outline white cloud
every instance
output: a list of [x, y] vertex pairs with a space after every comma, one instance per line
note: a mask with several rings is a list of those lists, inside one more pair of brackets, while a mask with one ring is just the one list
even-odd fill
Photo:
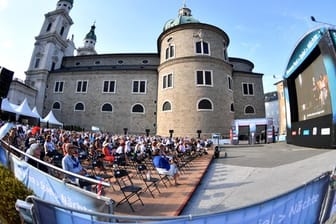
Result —
[[5, 10], [7, 8], [9, 0], [0, 0], [0, 11]]

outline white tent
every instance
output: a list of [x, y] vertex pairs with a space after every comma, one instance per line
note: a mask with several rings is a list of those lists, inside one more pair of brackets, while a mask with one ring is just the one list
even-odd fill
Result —
[[39, 119], [42, 119], [39, 113], [38, 112], [36, 107], [34, 107], [32, 111], [36, 116], [38, 116]]
[[35, 118], [39, 118], [36, 114], [32, 112], [29, 106], [26, 97], [24, 100], [15, 110], [17, 114], [17, 115], [21, 115]]
[[14, 105], [9, 102], [7, 98], [4, 98], [1, 103], [1, 110], [8, 112], [15, 113], [17, 113], [15, 109], [17, 108], [17, 105]]
[[52, 110], [51, 110], [46, 117], [41, 120], [41, 122], [47, 123], [55, 125], [63, 126], [63, 123], [59, 122], [54, 115]]
[[6, 123], [0, 127], [0, 139], [2, 139], [5, 135], [6, 137], [6, 135], [13, 126], [14, 128], [14, 124], [12, 123]]

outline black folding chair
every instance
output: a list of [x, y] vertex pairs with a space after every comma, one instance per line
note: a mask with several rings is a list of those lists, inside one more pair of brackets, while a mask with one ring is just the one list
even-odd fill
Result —
[[63, 155], [59, 154], [54, 154], [51, 158], [51, 159], [50, 163], [57, 167], [62, 168], [62, 163]]
[[[129, 175], [128, 176], [128, 171], [123, 169], [119, 169], [121, 170], [115, 170], [114, 172], [114, 176], [118, 185], [119, 185], [120, 189], [124, 196], [124, 198], [117, 203], [116, 207], [126, 202], [128, 203], [130, 207], [133, 212], [135, 211], [132, 205], [133, 204], [139, 200], [144, 207], [144, 204], [140, 196], [142, 192], [142, 188], [138, 186], [134, 185]], [[135, 197], [135, 199], [132, 198]]]
[[155, 170], [157, 173], [160, 179], [160, 182], [167, 188], [168, 188], [167, 183], [169, 183], [169, 185], [173, 185], [172, 184], [170, 180], [171, 176], [170, 176], [167, 174], [160, 173], [156, 167]]
[[148, 190], [153, 198], [154, 198], [153, 192], [156, 190], [157, 191], [160, 193], [161, 193], [158, 187], [158, 182], [161, 180], [158, 178], [152, 177], [150, 170], [147, 169], [146, 165], [142, 164], [138, 164], [140, 165], [137, 165], [137, 169], [138, 173], [145, 184], [146, 185], [146, 189], [143, 191], [145, 192]]
[[105, 166], [104, 160], [103, 162], [100, 158], [98, 158], [93, 160], [92, 159], [91, 165], [93, 174], [97, 177], [95, 178], [101, 179], [107, 182], [109, 182], [113, 190], [115, 191], [115, 187], [114, 189], [112, 178], [113, 178], [112, 171], [111, 169], [107, 169]]

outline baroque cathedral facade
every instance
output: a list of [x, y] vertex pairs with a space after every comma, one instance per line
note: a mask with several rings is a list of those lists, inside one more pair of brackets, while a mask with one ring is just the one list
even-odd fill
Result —
[[90, 131], [93, 126], [102, 131], [118, 134], [126, 132], [130, 134], [142, 134], [147, 133], [167, 136], [171, 134], [178, 136], [209, 136], [213, 133], [228, 134], [234, 119], [265, 118], [264, 96], [262, 80], [263, 74], [253, 72], [254, 64], [246, 59], [229, 57], [227, 50], [229, 43], [229, 37], [224, 31], [213, 25], [202, 23], [193, 17], [190, 9], [184, 5], [179, 9], [177, 17], [166, 22], [163, 27], [163, 31], [157, 39], [157, 53], [122, 53], [100, 54], [95, 51], [96, 37], [94, 24], [85, 37], [82, 47], [76, 48], [72, 38], [68, 39], [68, 34], [73, 21], [69, 14], [73, 6], [73, 0], [59, 0], [54, 11], [45, 14], [45, 19], [40, 32], [36, 39], [29, 67], [26, 73], [26, 84], [37, 90], [35, 100], [36, 108], [41, 115], [45, 115], [51, 110], [59, 121], [68, 126], [74, 125]]

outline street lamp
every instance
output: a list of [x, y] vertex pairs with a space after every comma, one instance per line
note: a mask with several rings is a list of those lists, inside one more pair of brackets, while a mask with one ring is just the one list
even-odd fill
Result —
[[170, 138], [172, 138], [174, 131], [175, 130], [169, 130], [170, 136]]
[[311, 21], [312, 21], [316, 23], [318, 23], [333, 27], [335, 27], [335, 25], [328, 23], [316, 20], [314, 16], [312, 16], [310, 17]]
[[149, 136], [150, 129], [145, 129], [146, 135], [148, 138]]
[[124, 132], [124, 135], [127, 135], [128, 128], [123, 128]]
[[197, 130], [198, 138], [200, 138], [200, 134], [203, 132], [201, 130]]

